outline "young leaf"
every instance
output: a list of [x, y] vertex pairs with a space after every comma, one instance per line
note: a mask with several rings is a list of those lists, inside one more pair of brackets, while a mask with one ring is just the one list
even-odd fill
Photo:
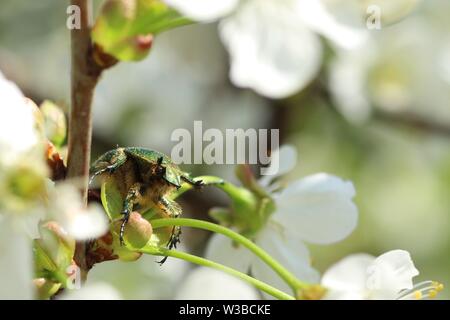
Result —
[[123, 200], [120, 192], [114, 182], [114, 179], [107, 179], [102, 183], [101, 190], [101, 201], [104, 208], [108, 216], [111, 221], [117, 218], [121, 217], [121, 213], [123, 209]]
[[107, 0], [104, 4], [93, 28], [92, 33], [92, 37], [95, 43], [105, 52], [122, 61], [137, 61], [145, 58], [151, 48], [154, 36], [166, 30], [192, 23], [191, 21], [183, 16], [160, 0]]

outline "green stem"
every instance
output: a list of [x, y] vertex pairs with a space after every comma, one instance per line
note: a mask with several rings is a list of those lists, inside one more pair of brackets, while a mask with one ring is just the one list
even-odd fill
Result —
[[[227, 183], [221, 178], [213, 176], [200, 176], [193, 179], [194, 181], [198, 181], [200, 180], [202, 181], [204, 185], [212, 185], [221, 187], [226, 184], [230, 184], [228, 183]], [[181, 187], [170, 196], [173, 200], [195, 187], [191, 184], [187, 183], [183, 183]]]
[[297, 279], [294, 275], [275, 260], [266, 252], [249, 239], [229, 229], [219, 225], [205, 221], [193, 219], [179, 218], [166, 218], [162, 219], [156, 219], [151, 221], [152, 226], [154, 229], [162, 227], [173, 226], [181, 226], [197, 228], [207, 230], [215, 233], [219, 233], [246, 247], [263, 261], [281, 277], [291, 288], [295, 294], [301, 289], [307, 288], [309, 285]]
[[199, 265], [216, 269], [224, 272], [241, 279], [249, 283], [259, 289], [265, 292], [278, 299], [283, 300], [294, 300], [294, 297], [291, 296], [261, 281], [256, 279], [236, 270], [218, 263], [193, 255], [179, 251], [175, 250], [171, 250], [163, 248], [153, 247], [146, 247], [137, 251], [153, 255], [174, 257], [180, 259]]
[[[222, 190], [226, 193], [232, 198], [236, 197], [240, 198], [240, 193], [247, 189], [239, 187], [232, 184], [221, 178], [214, 176], [199, 176], [193, 179], [195, 181], [202, 181], [204, 186], [214, 186]], [[193, 185], [188, 183], [184, 183], [181, 188], [172, 194], [171, 199], [175, 199], [180, 196], [195, 187]]]

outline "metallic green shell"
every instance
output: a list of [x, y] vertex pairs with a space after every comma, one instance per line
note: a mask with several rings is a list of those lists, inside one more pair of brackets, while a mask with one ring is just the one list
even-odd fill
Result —
[[177, 187], [181, 187], [181, 177], [187, 175], [186, 173], [180, 170], [178, 166], [174, 164], [168, 156], [164, 154], [157, 151], [143, 148], [133, 147], [124, 148], [125, 153], [130, 156], [144, 161], [156, 164], [159, 158], [163, 159], [161, 165], [166, 168], [166, 172], [164, 176], [165, 180]]
[[164, 154], [154, 150], [136, 147], [125, 147], [127, 148], [123, 148], [124, 152], [128, 155], [134, 158], [136, 158], [147, 162], [156, 164], [159, 158], [163, 157], [163, 161], [162, 164], [166, 166], [176, 166], [167, 155]]
[[172, 184], [177, 187], [180, 187], [182, 182], [181, 179], [182, 177], [190, 180], [190, 177], [188, 173], [184, 172], [175, 164], [171, 160], [168, 156], [164, 154], [157, 151], [143, 148], [135, 147], [127, 147], [125, 148], [118, 148], [107, 152], [98, 158], [94, 163], [91, 168], [91, 173], [94, 174], [105, 167], [105, 163], [111, 163], [120, 154], [124, 154], [119, 150], [121, 150], [126, 154], [127, 158], [131, 158], [142, 161], [147, 162], [151, 164], [156, 164], [161, 157], [162, 161], [161, 165], [166, 168], [166, 172], [164, 178], [168, 182]]

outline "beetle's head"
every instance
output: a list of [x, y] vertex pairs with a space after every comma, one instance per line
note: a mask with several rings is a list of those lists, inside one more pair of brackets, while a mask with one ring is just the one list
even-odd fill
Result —
[[166, 166], [162, 164], [163, 160], [163, 157], [159, 157], [157, 161], [157, 165], [155, 169], [155, 174], [160, 177], [162, 178], [170, 184], [178, 188], [182, 185], [180, 179], [179, 174], [176, 169], [175, 171], [171, 165]]

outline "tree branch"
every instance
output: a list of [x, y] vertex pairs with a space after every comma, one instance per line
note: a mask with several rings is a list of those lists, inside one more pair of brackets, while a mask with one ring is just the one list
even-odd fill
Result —
[[[81, 21], [80, 28], [71, 30], [71, 109], [69, 123], [68, 152], [68, 167], [67, 178], [76, 179], [78, 185], [85, 203], [87, 202], [87, 195], [89, 174], [90, 156], [92, 133], [92, 117], [91, 106], [95, 87], [102, 71], [92, 58], [92, 44], [90, 34], [91, 23], [90, 20], [92, 5], [91, 0], [71, 0], [71, 5], [76, 5], [80, 10], [81, 15], [80, 20]], [[82, 280], [86, 279], [88, 268], [86, 262], [86, 255], [87, 243], [78, 243], [76, 249], [74, 258], [81, 271]]]
[[374, 114], [375, 118], [387, 122], [395, 124], [399, 124], [411, 127], [417, 130], [420, 130], [429, 133], [450, 137], [450, 126], [448, 126], [422, 118], [413, 114], [409, 113], [396, 114], [379, 111], [375, 111]]
[[[401, 125], [415, 129], [426, 133], [440, 135], [446, 137], [450, 137], [450, 126], [445, 124], [423, 118], [410, 112], [395, 113], [383, 111], [374, 106], [373, 114], [373, 118], [385, 122], [396, 125]], [[325, 99], [334, 109], [337, 109], [329, 91], [328, 87], [321, 82], [317, 82], [313, 88], [314, 92]]]

